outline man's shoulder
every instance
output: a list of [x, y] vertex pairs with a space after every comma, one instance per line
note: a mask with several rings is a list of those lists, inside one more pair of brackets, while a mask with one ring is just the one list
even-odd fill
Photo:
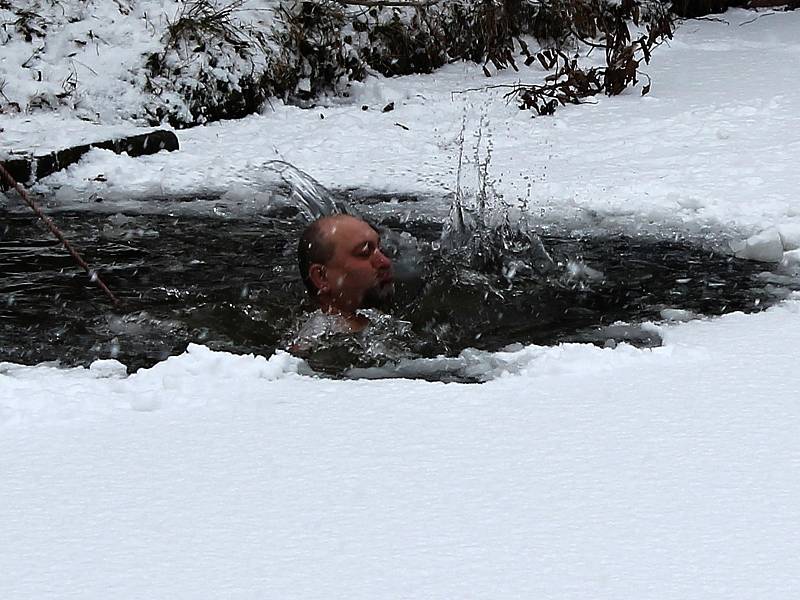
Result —
[[297, 335], [318, 336], [329, 334], [349, 333], [352, 329], [347, 318], [339, 314], [334, 314], [326, 313], [319, 309], [309, 315], [299, 330]]
[[326, 313], [319, 309], [305, 317], [298, 325], [289, 345], [290, 352], [307, 352], [311, 350], [324, 340], [332, 336], [351, 333], [352, 328], [347, 318], [341, 315]]

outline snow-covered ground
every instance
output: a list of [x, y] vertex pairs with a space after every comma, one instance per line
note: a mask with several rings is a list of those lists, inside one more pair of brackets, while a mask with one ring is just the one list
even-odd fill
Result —
[[5, 393], [0, 458], [3, 485], [0, 494], [0, 591], [4, 598], [504, 598], [629, 598], [633, 599], [790, 598], [800, 593], [800, 506], [797, 502], [800, 455], [795, 349], [800, 345], [800, 302], [753, 316], [736, 315], [669, 328], [665, 347], [656, 350], [602, 349], [582, 345], [530, 350], [524, 373], [477, 386], [401, 381], [321, 381], [292, 374], [295, 363], [284, 354], [268, 359], [214, 354], [200, 347], [123, 380], [109, 364], [86, 371], [4, 366], [2, 380]]
[[[253, 598], [790, 598], [800, 594], [798, 387], [795, 350], [800, 346], [800, 298], [794, 297], [765, 312], [661, 326], [662, 348], [531, 347], [487, 358], [498, 377], [484, 385], [442, 384], [413, 381], [329, 381], [300, 375], [298, 361], [282, 352], [271, 357], [234, 356], [194, 346], [185, 354], [130, 376], [115, 362], [97, 362], [89, 370], [0, 364], [0, 598]], [[149, 209], [147, 197], [233, 187], [232, 204], [246, 197], [263, 161], [281, 157], [333, 187], [418, 193], [436, 199], [454, 190], [462, 120], [467, 117], [465, 156], [472, 162], [477, 131], [491, 148], [490, 176], [507, 200], [524, 199], [543, 225], [572, 229], [625, 229], [722, 236], [733, 242], [762, 232], [766, 249], [792, 273], [800, 246], [796, 158], [799, 148], [800, 13], [774, 14], [749, 23], [755, 13], [732, 10], [720, 21], [686, 21], [669, 47], [659, 48], [650, 67], [653, 91], [642, 99], [636, 92], [535, 119], [500, 100], [503, 90], [463, 91], [529, 76], [506, 73], [487, 81], [473, 65], [453, 65], [433, 75], [366, 82], [353, 103], [305, 111], [277, 104], [265, 115], [179, 132], [182, 151], [137, 159], [94, 150], [79, 164], [38, 184], [54, 207], [93, 207], [92, 193], [105, 197], [102, 210]], [[47, 124], [3, 115], [0, 126], [45, 141]]]

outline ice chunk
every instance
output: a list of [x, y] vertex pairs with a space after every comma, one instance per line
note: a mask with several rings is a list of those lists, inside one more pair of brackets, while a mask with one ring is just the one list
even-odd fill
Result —
[[571, 260], [567, 262], [566, 271], [569, 280], [592, 281], [601, 281], [605, 279], [605, 274], [601, 271], [590, 267], [581, 261], [579, 260]]
[[255, 191], [251, 186], [238, 182], [232, 182], [220, 198], [221, 201], [226, 202], [239, 202], [248, 200], [254, 195]]
[[800, 272], [800, 249], [794, 249], [784, 253], [783, 258], [781, 262], [781, 266], [786, 269], [793, 273]]
[[783, 259], [784, 245], [778, 230], [774, 228], [770, 228], [743, 241], [736, 243], [730, 243], [736, 257], [756, 261], [778, 263]]
[[114, 359], [101, 359], [99, 360], [95, 360], [89, 367], [90, 374], [95, 378], [114, 378], [119, 379], [127, 377], [127, 367], [122, 363]]
[[693, 210], [698, 210], [704, 207], [705, 203], [702, 199], [695, 197], [691, 196], [687, 196], [683, 197], [679, 196], [676, 200], [679, 205], [683, 208]]
[[696, 314], [690, 310], [671, 308], [665, 308], [660, 311], [660, 315], [664, 320], [669, 321], [685, 322], [696, 318]]
[[786, 224], [778, 227], [779, 234], [783, 244], [784, 250], [788, 251], [800, 249], [800, 224]]

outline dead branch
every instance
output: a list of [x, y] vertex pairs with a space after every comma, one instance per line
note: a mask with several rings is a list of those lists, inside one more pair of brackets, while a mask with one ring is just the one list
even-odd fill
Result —
[[399, 1], [363, 0], [336, 0], [336, 2], [342, 5], [347, 6], [380, 7], [404, 7], [423, 8], [437, 4], [441, 0]]
[[762, 13], [753, 18], [743, 22], [739, 24], [740, 27], [743, 26], [753, 23], [759, 20], [764, 17], [774, 15], [780, 13], [774, 12], [769, 12], [767, 13]]
[[119, 306], [120, 302], [101, 278], [97, 272], [88, 265], [55, 224], [42, 210], [38, 205], [28, 194], [24, 187], [15, 180], [2, 164], [0, 164], [0, 176], [8, 185], [16, 190], [23, 200], [39, 218], [44, 223], [47, 228], [61, 243], [75, 261], [103, 291], [108, 296], [115, 306]]

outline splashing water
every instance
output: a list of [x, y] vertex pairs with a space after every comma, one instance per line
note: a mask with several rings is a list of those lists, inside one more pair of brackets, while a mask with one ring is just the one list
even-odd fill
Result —
[[284, 161], [274, 160], [260, 165], [260, 169], [276, 173], [288, 188], [288, 193], [285, 201], [297, 207], [306, 218], [310, 221], [335, 214], [352, 214], [352, 210], [345, 201], [334, 199], [333, 194], [307, 173]]
[[356, 311], [370, 320], [370, 325], [367, 329], [357, 332], [350, 331], [350, 327], [341, 316], [325, 314], [318, 310], [307, 317], [298, 318], [294, 328], [299, 330], [286, 345], [292, 353], [307, 360], [312, 369], [320, 373], [339, 373], [343, 364], [357, 365], [361, 367], [371, 367], [403, 359], [411, 359], [419, 355], [420, 340], [411, 330], [411, 323], [372, 309]]
[[477, 187], [473, 194], [465, 194], [462, 185], [462, 172], [464, 164], [464, 133], [466, 129], [466, 112], [461, 131], [456, 190], [442, 234], [439, 246], [445, 252], [466, 263], [469, 267], [485, 273], [501, 274], [511, 283], [517, 274], [543, 275], [553, 271], [555, 263], [528, 222], [526, 204], [522, 207], [517, 218], [512, 218], [510, 207], [494, 187], [494, 182], [488, 177], [493, 148], [491, 130], [488, 126], [488, 116], [485, 106], [475, 135], [474, 162], [476, 167]]
[[499, 197], [495, 197], [491, 203], [484, 198], [477, 198], [468, 208], [458, 193], [453, 201], [441, 236], [440, 245], [443, 252], [464, 261], [472, 268], [482, 272], [502, 274], [510, 283], [517, 274], [545, 275], [553, 271], [556, 265], [537, 234], [533, 232], [523, 211], [517, 219], [512, 219], [509, 206]]
[[[551, 272], [555, 265], [540, 239], [531, 229], [524, 213], [512, 220], [509, 206], [483, 182], [468, 208], [460, 192], [456, 194], [439, 243], [424, 249], [446, 254], [478, 271], [500, 273], [510, 282], [519, 274], [539, 275]], [[345, 201], [335, 198], [333, 194], [307, 173], [284, 161], [275, 160], [260, 164], [258, 171], [276, 173], [287, 187], [283, 201], [297, 208], [308, 221], [335, 214], [358, 214]], [[401, 233], [388, 230], [381, 232], [385, 253], [394, 261], [395, 277], [403, 282], [421, 276], [420, 263], [423, 249], [417, 239], [407, 232]], [[483, 164], [481, 173], [485, 183], [487, 163]]]

